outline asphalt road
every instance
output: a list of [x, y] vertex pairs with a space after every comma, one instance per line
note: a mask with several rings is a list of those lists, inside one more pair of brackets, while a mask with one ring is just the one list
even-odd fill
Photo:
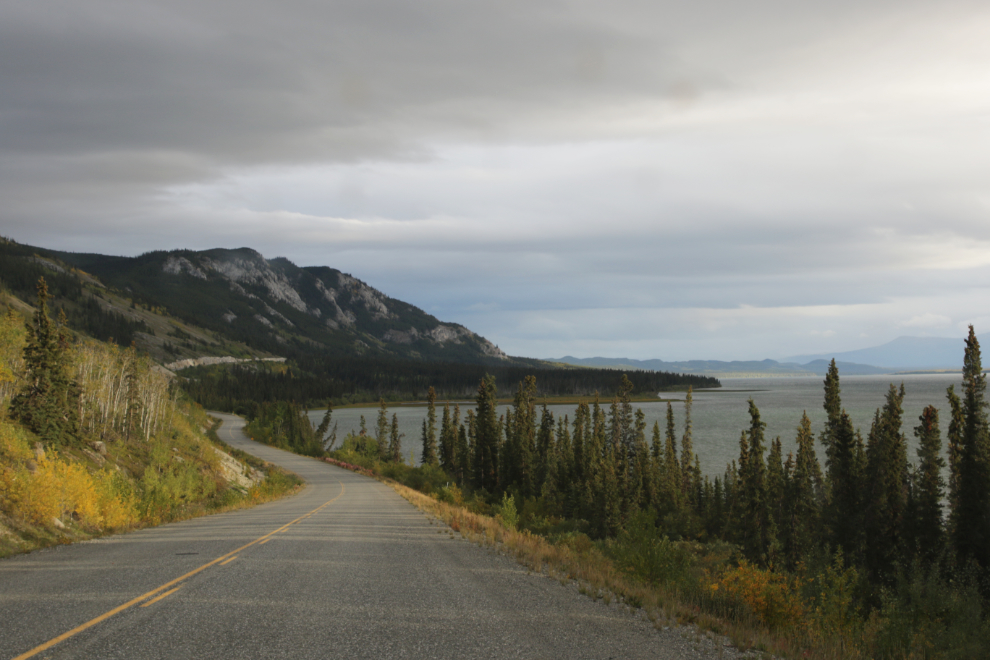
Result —
[[710, 650], [703, 654], [677, 630], [659, 631], [637, 614], [581, 596], [574, 588], [528, 572], [510, 559], [461, 539], [377, 481], [329, 465], [251, 442], [240, 432], [242, 420], [225, 415], [220, 437], [229, 443], [296, 472], [308, 482], [302, 493], [251, 509], [211, 516], [78, 544], [48, 549], [0, 561], [0, 658], [379, 658], [667, 658], [724, 657]]

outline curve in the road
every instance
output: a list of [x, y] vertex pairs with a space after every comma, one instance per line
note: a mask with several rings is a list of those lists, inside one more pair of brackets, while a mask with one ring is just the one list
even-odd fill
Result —
[[228, 443], [298, 473], [308, 484], [299, 494], [251, 509], [196, 519], [84, 543], [45, 550], [0, 561], [0, 657], [101, 658], [703, 658], [699, 650], [674, 629], [660, 631], [621, 606], [603, 604], [543, 576], [531, 574], [510, 559], [467, 542], [417, 510], [382, 483], [327, 464], [251, 442], [241, 432], [243, 421], [225, 414], [220, 436]]

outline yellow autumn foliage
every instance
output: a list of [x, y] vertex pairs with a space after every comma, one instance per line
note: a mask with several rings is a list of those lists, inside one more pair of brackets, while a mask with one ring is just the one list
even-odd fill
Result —
[[[31, 450], [29, 433], [5, 420], [0, 421], [0, 507], [10, 516], [32, 524], [52, 524], [55, 519], [73, 518], [85, 529], [119, 529], [133, 525], [137, 520], [135, 498], [130, 486], [124, 478], [113, 472], [106, 470], [90, 473], [83, 464], [62, 460], [57, 453], [50, 452], [35, 460]], [[28, 461], [34, 461], [33, 471], [28, 468]]]
[[805, 613], [798, 580], [770, 569], [762, 569], [751, 565], [743, 559], [738, 566], [725, 572], [719, 581], [712, 583], [709, 588], [713, 592], [719, 592], [734, 597], [743, 602], [762, 623], [772, 628], [787, 628], [801, 625], [804, 621]]

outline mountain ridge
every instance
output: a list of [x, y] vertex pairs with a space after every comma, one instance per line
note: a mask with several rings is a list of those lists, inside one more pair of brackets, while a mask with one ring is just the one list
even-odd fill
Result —
[[148, 252], [137, 257], [107, 257], [103, 255], [57, 252], [59, 259], [88, 271], [107, 283], [130, 292], [139, 303], [159, 304], [207, 329], [233, 334], [273, 353], [290, 342], [317, 342], [332, 352], [378, 353], [405, 357], [444, 358], [460, 361], [504, 361], [510, 358], [493, 343], [459, 324], [443, 322], [413, 305], [392, 298], [351, 275], [327, 266], [299, 267], [285, 257], [267, 259], [253, 248], [215, 249], [201, 251], [181, 250]]

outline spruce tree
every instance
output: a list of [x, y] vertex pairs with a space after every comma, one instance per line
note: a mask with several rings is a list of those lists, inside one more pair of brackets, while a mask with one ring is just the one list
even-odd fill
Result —
[[21, 422], [40, 437], [47, 444], [54, 447], [75, 442], [78, 438], [80, 388], [71, 376], [68, 351], [69, 337], [68, 330], [53, 323], [48, 315], [49, 292], [43, 276], [36, 285], [38, 301], [33, 324], [27, 324], [27, 341], [24, 351], [26, 377], [23, 389], [11, 400], [10, 413], [12, 418]]
[[819, 543], [821, 531], [821, 471], [814, 448], [814, 439], [809, 418], [805, 412], [798, 427], [797, 440], [798, 448], [793, 470], [789, 483], [786, 506], [787, 544], [786, 551], [788, 563], [792, 568], [807, 557]]
[[393, 414], [390, 427], [390, 436], [388, 453], [390, 462], [398, 463], [402, 463], [402, 451], [401, 444], [402, 434], [399, 433], [397, 414]]
[[544, 403], [542, 407], [537, 435], [536, 478], [533, 491], [534, 496], [541, 494], [550, 475], [551, 465], [553, 458], [555, 421], [552, 414]]
[[378, 445], [379, 457], [385, 461], [390, 457], [389, 434], [390, 428], [387, 413], [387, 408], [383, 398], [381, 398], [379, 411], [376, 426], [376, 440]]
[[437, 453], [436, 412], [435, 408], [436, 396], [434, 388], [432, 386], [428, 389], [427, 406], [427, 416], [423, 423], [422, 442], [422, 454], [421, 461], [423, 465], [431, 465], [435, 466], [439, 465], [439, 461]]
[[828, 538], [833, 550], [842, 549], [845, 555], [854, 563], [860, 561], [863, 539], [862, 492], [865, 474], [865, 459], [861, 438], [854, 428], [850, 417], [841, 407], [839, 375], [834, 358], [830, 364], [824, 383], [825, 388], [824, 407], [827, 414], [826, 426], [820, 438], [826, 454], [826, 505], [823, 518], [828, 531]]
[[693, 405], [693, 388], [689, 386], [688, 390], [684, 403], [684, 411], [685, 415], [684, 428], [681, 444], [681, 467], [682, 491], [685, 495], [689, 495], [693, 487], [692, 479], [693, 473], [692, 468], [695, 461], [693, 450], [693, 431], [691, 414]]
[[958, 470], [958, 488], [956, 508], [953, 514], [954, 543], [959, 562], [963, 564], [971, 560], [985, 569], [990, 568], [990, 435], [988, 429], [985, 395], [986, 387], [986, 377], [982, 370], [980, 348], [973, 327], [970, 325], [964, 358], [962, 407], [964, 422]]
[[767, 486], [767, 471], [763, 455], [765, 451], [764, 432], [765, 427], [754, 401], [749, 399], [749, 409], [751, 420], [750, 429], [741, 443], [740, 463], [741, 501], [741, 541], [744, 553], [752, 561], [766, 564], [772, 560], [776, 545], [776, 532], [770, 510], [769, 496]]
[[919, 418], [921, 423], [914, 431], [919, 440], [917, 452], [919, 463], [912, 490], [915, 519], [912, 526], [912, 533], [920, 556], [925, 563], [931, 563], [939, 557], [944, 546], [944, 530], [941, 503], [945, 490], [945, 484], [941, 473], [946, 461], [941, 457], [941, 442], [937, 409], [933, 406], [927, 406]]
[[782, 443], [778, 436], [771, 443], [771, 447], [767, 457], [767, 495], [770, 518], [779, 536], [784, 518], [784, 513], [783, 509], [788, 488], [788, 475], [785, 469], [782, 452]]
[[958, 508], [959, 486], [959, 475], [965, 422], [961, 401], [952, 384], [947, 390], [947, 398], [950, 408], [950, 421], [947, 431], [947, 449], [949, 473], [948, 490], [948, 508], [950, 513], [947, 528], [947, 540], [955, 539], [954, 530], [955, 513]]
[[327, 409], [318, 427], [315, 432], [315, 437], [325, 451], [330, 451], [336, 442], [337, 430], [336, 423], [332, 432], [328, 435], [330, 424], [332, 420], [332, 406], [329, 400], [327, 402]]
[[[471, 473], [471, 448], [468, 441], [468, 434], [464, 424], [459, 424], [457, 430], [457, 440], [456, 463], [455, 469], [456, 479], [459, 484], [465, 485]], [[472, 423], [469, 419], [469, 423]]]
[[901, 430], [902, 421], [903, 384], [900, 389], [891, 384], [883, 409], [876, 412], [868, 439], [865, 502], [865, 528], [869, 529], [870, 537], [866, 547], [867, 566], [874, 580], [879, 582], [892, 583], [895, 568], [903, 558], [905, 517], [907, 502], [907, 476], [908, 470], [906, 440]]
[[486, 374], [480, 382], [476, 399], [475, 431], [474, 446], [475, 447], [473, 464], [475, 486], [491, 493], [495, 493], [498, 487], [498, 453], [500, 442], [500, 427], [497, 415], [497, 390], [494, 377]]
[[451, 418], [451, 414], [449, 402], [444, 405], [439, 437], [439, 459], [441, 468], [452, 475], [455, 471], [455, 457], [457, 436], [456, 421]]

